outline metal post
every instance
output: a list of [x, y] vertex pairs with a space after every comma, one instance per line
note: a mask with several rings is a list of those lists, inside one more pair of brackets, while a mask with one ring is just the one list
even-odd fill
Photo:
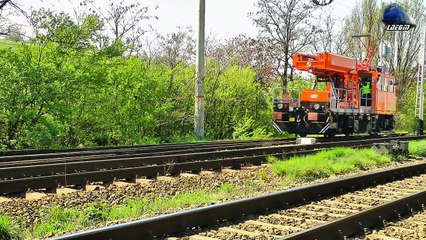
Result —
[[425, 48], [426, 40], [426, 27], [424, 27], [423, 31], [422, 48], [421, 46], [420, 57], [420, 62], [419, 66], [421, 70], [420, 75], [420, 93], [419, 110], [418, 108], [419, 114], [419, 130], [418, 134], [423, 136], [424, 120], [424, 74], [425, 60], [426, 46]]
[[205, 61], [204, 57], [205, 53], [205, 0], [199, 0], [198, 38], [197, 42], [196, 65], [196, 70], [195, 93], [195, 115], [194, 124], [195, 134], [196, 138], [200, 139], [204, 137], [204, 71]]

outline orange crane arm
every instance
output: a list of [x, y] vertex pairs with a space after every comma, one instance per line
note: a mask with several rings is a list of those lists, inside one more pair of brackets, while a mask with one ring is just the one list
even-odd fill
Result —
[[312, 55], [304, 54], [297, 53], [293, 55], [293, 66], [297, 69], [302, 71], [306, 71], [316, 75], [320, 77], [328, 77], [332, 76], [336, 74], [347, 74], [354, 70], [356, 70], [357, 66], [357, 61], [354, 59], [325, 52], [316, 55]]

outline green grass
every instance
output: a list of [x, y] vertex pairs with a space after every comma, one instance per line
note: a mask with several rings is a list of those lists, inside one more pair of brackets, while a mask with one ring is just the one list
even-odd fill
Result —
[[409, 144], [409, 151], [410, 155], [421, 157], [426, 157], [426, 140], [421, 140], [417, 141], [410, 141]]
[[4, 215], [0, 215], [0, 239], [5, 240], [9, 240], [16, 239], [17, 237], [17, 233], [16, 228], [8, 216]]
[[[41, 219], [24, 231], [25, 237], [30, 239], [37, 238], [41, 238], [85, 228], [91, 226], [104, 222], [130, 218], [135, 218], [156, 213], [168, 212], [193, 206], [200, 206], [218, 202], [235, 196], [242, 195], [259, 187], [253, 181], [248, 181], [240, 186], [225, 183], [221, 185], [216, 189], [200, 189], [181, 193], [172, 196], [152, 197], [147, 197], [136, 199], [127, 199], [125, 203], [117, 206], [111, 206], [107, 203], [96, 202], [88, 205], [83, 209], [65, 208], [58, 207], [46, 209], [42, 215]], [[0, 217], [0, 231], [2, 226]]]
[[39, 223], [35, 225], [32, 229], [28, 229], [27, 238], [38, 238], [50, 236], [53, 233], [68, 231], [72, 231], [73, 229], [82, 227], [87, 226], [84, 212], [75, 209], [71, 209], [67, 208], [63, 209], [60, 207], [55, 207], [48, 210], [46, 210]]
[[0, 39], [0, 49], [11, 48], [15, 48], [19, 43], [19, 42], [8, 40]]
[[108, 213], [107, 220], [116, 220], [126, 218], [132, 218], [140, 216], [157, 212], [161, 212], [177, 208], [184, 208], [195, 205], [203, 205], [209, 203], [213, 201], [217, 201], [222, 198], [226, 191], [221, 189], [217, 191], [205, 189], [202, 189], [191, 192], [187, 192], [173, 196], [157, 198], [145, 198], [134, 200], [127, 200], [126, 204], [115, 207]]
[[328, 177], [333, 175], [345, 173], [356, 170], [365, 170], [370, 166], [390, 162], [391, 160], [390, 156], [381, 155], [370, 149], [335, 148], [334, 150], [322, 151], [316, 154], [307, 156], [290, 158], [289, 160], [281, 161], [274, 157], [269, 157], [269, 161], [272, 163], [271, 168], [274, 173], [281, 176], [285, 176], [292, 180], [311, 180]]

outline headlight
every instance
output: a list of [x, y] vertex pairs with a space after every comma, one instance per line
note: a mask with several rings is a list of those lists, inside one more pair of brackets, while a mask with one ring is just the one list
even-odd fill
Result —
[[320, 106], [319, 104], [315, 104], [314, 107], [315, 110], [317, 110], [321, 107]]
[[277, 105], [278, 109], [282, 109], [283, 108], [283, 104], [281, 103]]

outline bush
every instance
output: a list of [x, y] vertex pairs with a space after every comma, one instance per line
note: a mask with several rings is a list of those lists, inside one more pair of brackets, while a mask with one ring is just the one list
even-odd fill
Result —
[[256, 121], [249, 117], [245, 117], [243, 121], [239, 122], [235, 128], [233, 134], [232, 133], [233, 139], [244, 140], [252, 140], [267, 139], [271, 138], [272, 134], [272, 133], [268, 132], [262, 125], [262, 127], [256, 126]]
[[[0, 50], [0, 93], [2, 100], [0, 108], [0, 128], [5, 130], [0, 133], [0, 148], [10, 149], [91, 146], [126, 145], [152, 143], [197, 141], [192, 137], [194, 104], [192, 82], [196, 66], [181, 64], [172, 69], [162, 64], [149, 63], [143, 58], [111, 56], [93, 47], [79, 50], [61, 47], [53, 43], [47, 44], [41, 56], [37, 44], [27, 42], [12, 50]], [[273, 130], [270, 123], [272, 116], [271, 108], [267, 93], [255, 79], [256, 75], [252, 69], [231, 65], [222, 70], [215, 60], [209, 60], [206, 69], [205, 85], [206, 89], [205, 121], [206, 137], [213, 139], [231, 139], [235, 130], [235, 139], [255, 139], [268, 138]]]

